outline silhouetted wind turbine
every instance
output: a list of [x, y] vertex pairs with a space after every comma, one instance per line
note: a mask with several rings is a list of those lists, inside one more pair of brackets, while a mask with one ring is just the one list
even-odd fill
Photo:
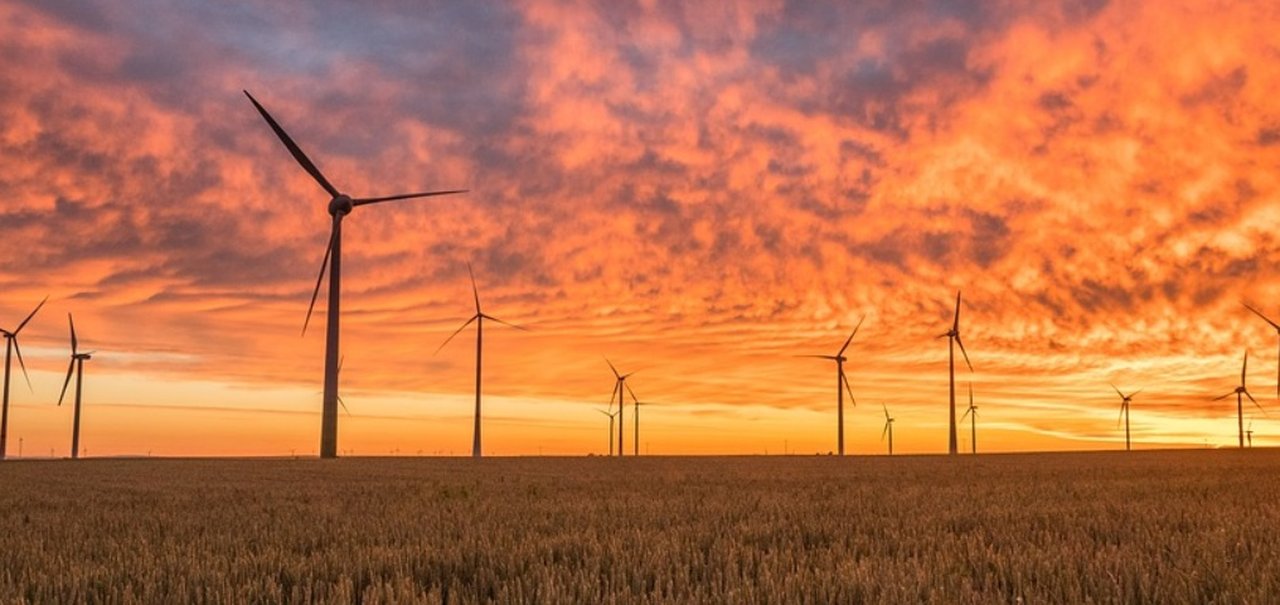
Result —
[[527, 330], [527, 328], [510, 323], [486, 314], [482, 312], [474, 277], [470, 263], [467, 264], [473, 290], [476, 313], [442, 343], [435, 353], [438, 353], [454, 337], [472, 323], [476, 321], [477, 329], [476, 354], [476, 379], [473, 442], [472, 457], [481, 457], [481, 393], [483, 321], [487, 319], [511, 327], [521, 330]]
[[244, 91], [248, 98], [298, 163], [331, 197], [327, 210], [332, 216], [331, 233], [303, 328], [304, 335], [326, 271], [330, 273], [326, 324], [327, 332], [320, 454], [321, 459], [337, 457], [337, 444], [338, 374], [341, 260], [341, 228], [343, 218], [356, 207], [368, 204], [460, 193], [466, 190], [447, 190], [365, 198], [353, 198], [334, 187], [267, 111], [248, 91]]
[[[614, 365], [606, 358], [606, 362], [615, 376], [615, 387], [610, 402], [611, 409], [615, 395], [617, 400], [619, 408], [618, 415], [618, 456], [624, 456], [624, 415], [622, 412], [625, 406], [624, 391], [629, 392], [631, 388], [626, 384], [625, 380], [635, 372], [620, 374]], [[634, 402], [636, 399], [634, 393], [630, 393]]]
[[[609, 418], [609, 427], [608, 431], [609, 437], [609, 456], [614, 456], [614, 435], [613, 430], [615, 417], [621, 413], [621, 410], [612, 412], [604, 410], [596, 410], [605, 415]], [[610, 404], [612, 404], [612, 400], [611, 398]]]
[[1130, 440], [1130, 425], [1129, 421], [1130, 405], [1133, 397], [1142, 391], [1142, 389], [1127, 395], [1123, 393], [1112, 383], [1113, 390], [1122, 398], [1122, 403], [1120, 412], [1121, 418], [1118, 418], [1118, 422], [1123, 419], [1125, 428], [1126, 444], [1126, 451], [1130, 451], [1131, 447]]
[[1246, 386], [1246, 382], [1248, 351], [1246, 350], [1243, 361], [1240, 385], [1230, 392], [1214, 399], [1214, 401], [1223, 400], [1235, 394], [1237, 398], [1238, 428], [1239, 447], [1244, 449], [1244, 430], [1242, 408], [1242, 396], [1248, 397], [1265, 416], [1266, 412], [1247, 390]]
[[94, 351], [83, 353], [78, 352], [78, 341], [74, 327], [72, 316], [68, 313], [69, 324], [70, 328], [71, 352], [70, 363], [58, 403], [59, 407], [63, 401], [74, 370], [76, 381], [73, 421], [73, 436], [71, 450], [71, 459], [77, 459], [79, 454], [79, 443], [81, 412], [83, 366], [85, 361], [90, 360]]
[[[1259, 311], [1246, 303], [1242, 303], [1246, 308], [1258, 316], [1272, 326], [1276, 330], [1279, 342], [1280, 340], [1280, 325], [1264, 315]], [[1277, 397], [1280, 398], [1280, 362], [1278, 362], [1277, 371]]]
[[17, 336], [21, 331], [47, 301], [47, 295], [24, 320], [12, 331], [0, 329], [0, 333], [6, 339], [6, 347], [3, 384], [3, 402], [0, 408], [0, 460], [5, 459], [7, 451], [7, 430], [9, 406], [10, 384], [11, 354], [16, 354], [30, 391], [31, 385], [20, 350]]
[[891, 457], [893, 454], [893, 430], [892, 430], [894, 419], [890, 415], [885, 404], [882, 401], [882, 406], [884, 410], [885, 420], [884, 428], [882, 431], [882, 441], [884, 440], [887, 434], [888, 440], [888, 452]]
[[1252, 447], [1252, 437], [1253, 433], [1252, 426], [1252, 419], [1246, 431], [1246, 436], [1249, 449]]
[[968, 385], [969, 405], [965, 413], [961, 418], [961, 423], [966, 417], [970, 417], [971, 425], [971, 442], [972, 454], [976, 454], [976, 421], [978, 414], [978, 409], [974, 404], [972, 385], [971, 381]]
[[856, 407], [856, 400], [853, 396], [849, 382], [843, 368], [844, 362], [848, 360], [843, 354], [850, 344], [864, 320], [864, 315], [860, 320], [836, 355], [801, 355], [797, 357], [804, 357], [825, 359], [835, 361], [837, 368], [837, 393], [838, 455], [845, 456], [844, 437], [844, 421], [843, 402], [844, 392], [848, 392], [851, 403]]
[[955, 410], [955, 373], [954, 354], [955, 344], [959, 345], [965, 360], [972, 373], [973, 369], [962, 342], [959, 327], [961, 294], [958, 290], [957, 295], [953, 325], [949, 331], [939, 336], [938, 338], [949, 337], [949, 365], [950, 387], [949, 430], [949, 454], [953, 455], [958, 454], [957, 425]]
[[645, 402], [639, 401], [631, 390], [629, 384], [626, 388], [631, 395], [633, 400], [633, 455], [639, 456], [639, 438], [640, 434], [639, 423], [639, 410], [641, 406], [649, 405], [650, 402]]

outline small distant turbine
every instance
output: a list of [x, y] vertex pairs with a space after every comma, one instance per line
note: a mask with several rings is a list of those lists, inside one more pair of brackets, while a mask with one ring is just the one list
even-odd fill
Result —
[[482, 457], [481, 448], [481, 385], [482, 363], [483, 323], [486, 319], [514, 328], [527, 331], [527, 328], [513, 324], [486, 314], [482, 312], [478, 295], [478, 291], [470, 263], [467, 265], [472, 284], [476, 313], [445, 340], [436, 351], [437, 354], [453, 338], [473, 322], [477, 324], [475, 401], [472, 457]]
[[6, 339], [6, 346], [3, 383], [3, 402], [0, 408], [0, 460], [5, 459], [7, 450], [8, 420], [10, 389], [11, 354], [16, 354], [30, 391], [31, 385], [20, 350], [18, 339], [18, 335], [27, 324], [47, 301], [47, 295], [24, 320], [12, 331], [0, 329], [0, 334]]
[[614, 454], [614, 431], [613, 433], [615, 419], [621, 412], [621, 410], [617, 411], [596, 410], [609, 418], [608, 438], [609, 446], [609, 455], [611, 458]]
[[339, 337], [342, 220], [356, 208], [363, 205], [461, 193], [466, 190], [450, 190], [413, 193], [366, 198], [354, 198], [341, 192], [325, 178], [321, 172], [286, 132], [267, 111], [248, 91], [244, 92], [255, 108], [298, 163], [331, 197], [327, 208], [332, 220], [331, 233], [303, 328], [304, 335], [327, 269], [330, 275], [327, 307], [325, 364], [320, 453], [320, 458], [336, 458], [338, 453], [337, 436]]
[[76, 460], [79, 456], [79, 440], [81, 419], [82, 387], [83, 370], [84, 362], [90, 360], [94, 351], [82, 353], [78, 352], [78, 341], [72, 317], [68, 312], [70, 330], [71, 350], [70, 363], [58, 403], [59, 407], [63, 402], [74, 370], [76, 381], [73, 421], [73, 434], [71, 450], [71, 458]]
[[838, 455], [845, 456], [844, 433], [845, 424], [844, 419], [843, 399], [844, 393], [848, 393], [851, 403], [856, 407], [856, 400], [852, 394], [851, 387], [844, 369], [844, 364], [848, 359], [843, 355], [865, 319], [864, 315], [859, 321], [846, 341], [835, 355], [797, 355], [803, 357], [825, 359], [835, 361], [837, 368], [837, 427]]
[[957, 294], [953, 324], [950, 330], [937, 338], [949, 337], [949, 372], [950, 382], [949, 435], [949, 455], [956, 455], [958, 451], [957, 426], [955, 400], [955, 370], [954, 355], [955, 345], [959, 345], [969, 370], [974, 372], [961, 338], [959, 325], [960, 315], [961, 294], [958, 290]]
[[1123, 420], [1125, 429], [1126, 445], [1126, 451], [1130, 451], [1131, 447], [1130, 440], [1130, 425], [1129, 420], [1130, 406], [1133, 397], [1142, 392], [1142, 389], [1127, 395], [1122, 392], [1112, 383], [1113, 390], [1120, 396], [1122, 401], [1118, 423]]
[[1253, 433], [1252, 426], [1252, 420], [1251, 420], [1246, 431], [1246, 436], [1249, 449], [1252, 448], [1252, 437]]
[[[1265, 321], [1273, 327], [1277, 331], [1278, 340], [1280, 340], [1280, 324], [1277, 323], [1264, 315], [1259, 311], [1246, 303], [1242, 303], [1246, 308]], [[1277, 397], [1280, 398], [1280, 362], [1278, 362], [1277, 371]]]
[[1222, 400], [1227, 398], [1234, 394], [1237, 398], [1238, 431], [1239, 447], [1244, 449], [1244, 430], [1242, 408], [1242, 401], [1243, 397], [1247, 397], [1265, 414], [1267, 413], [1247, 390], [1246, 386], [1246, 382], [1248, 351], [1246, 350], [1243, 361], [1240, 385], [1230, 392], [1214, 399], [1214, 401]]
[[970, 381], [968, 387], [969, 405], [964, 414], [960, 420], [962, 423], [966, 417], [970, 418], [971, 426], [971, 453], [976, 455], [976, 422], [978, 415], [978, 409], [974, 403], [972, 384]]
[[891, 417], [887, 409], [887, 407], [882, 401], [882, 408], [884, 409], [885, 421], [884, 427], [882, 431], [882, 441], [886, 439], [886, 434], [888, 438], [888, 453], [891, 457], [893, 454], [893, 428], [894, 418]]
[[649, 405], [650, 402], [638, 400], [628, 384], [627, 389], [628, 393], [631, 394], [633, 401], [633, 456], [639, 456], [639, 446], [640, 436], [639, 419], [640, 421], [639, 411], [640, 407]]
[[[625, 405], [625, 393], [630, 392], [630, 387], [625, 383], [626, 379], [635, 373], [620, 374], [614, 365], [606, 358], [606, 362], [609, 366], [615, 377], [615, 386], [610, 401], [611, 409], [615, 397], [619, 408], [617, 420], [618, 439], [617, 454], [620, 457], [624, 455], [624, 415], [622, 411]], [[631, 392], [633, 401], [637, 400], [636, 396]]]

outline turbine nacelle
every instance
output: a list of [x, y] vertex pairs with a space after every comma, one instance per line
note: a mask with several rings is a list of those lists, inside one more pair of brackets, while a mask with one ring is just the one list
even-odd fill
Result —
[[339, 194], [332, 198], [328, 206], [328, 212], [333, 216], [346, 215], [352, 212], [354, 208], [354, 202], [352, 198], [345, 194]]

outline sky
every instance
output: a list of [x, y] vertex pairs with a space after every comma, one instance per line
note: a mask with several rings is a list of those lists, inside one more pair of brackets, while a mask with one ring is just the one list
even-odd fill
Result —
[[[980, 452], [1123, 448], [1117, 393], [1142, 389], [1130, 409], [1134, 447], [1219, 447], [1237, 443], [1235, 397], [1244, 352], [1250, 351], [1246, 411], [1256, 445], [1280, 445], [1277, 331], [1241, 305], [1246, 301], [1280, 322], [1280, 104], [1280, 7], [1273, 2], [484, 2], [137, 2], [15, 0], [0, 7], [0, 328], [12, 329], [47, 295], [50, 299], [19, 337], [32, 388], [14, 362], [8, 454], [65, 456], [70, 449], [71, 405], [56, 405], [69, 360], [67, 314], [73, 311], [82, 348], [97, 351], [85, 370], [82, 439], [88, 455], [311, 455], [319, 446], [324, 299], [305, 337], [300, 331], [328, 237], [327, 194], [298, 167], [241, 91], [252, 92], [340, 190], [359, 197], [461, 187], [467, 194], [357, 208], [344, 222], [340, 453], [360, 455], [466, 454], [471, 450], [475, 331], [438, 346], [474, 312], [466, 264], [473, 266], [484, 311], [529, 330], [485, 326], [484, 453], [494, 455], [605, 453], [613, 361], [641, 399], [642, 454], [823, 454], [836, 448], [835, 364], [798, 355], [833, 355], [861, 319], [846, 367], [857, 406], [846, 404], [847, 452], [884, 455], [884, 410], [893, 414], [896, 453], [943, 453], [947, 449], [948, 342], [956, 293], [962, 291], [961, 334], [974, 369], [956, 368], [961, 414], [972, 383]], [[626, 411], [626, 449], [632, 451], [632, 409]], [[966, 423], [959, 446], [972, 448]]]

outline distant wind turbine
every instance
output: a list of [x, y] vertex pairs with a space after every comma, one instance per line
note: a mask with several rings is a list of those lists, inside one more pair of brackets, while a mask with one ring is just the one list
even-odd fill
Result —
[[639, 456], [639, 449], [640, 433], [639, 422], [640, 418], [639, 413], [640, 407], [649, 405], [651, 402], [641, 401], [636, 398], [628, 384], [627, 391], [632, 395], [633, 403], [633, 456]]
[[76, 381], [73, 421], [73, 436], [71, 450], [71, 458], [76, 460], [79, 456], [79, 441], [81, 418], [82, 388], [83, 368], [85, 361], [90, 360], [94, 351], [83, 353], [78, 352], [78, 341], [72, 316], [68, 313], [70, 330], [71, 350], [70, 364], [58, 403], [59, 407], [64, 399], [74, 370]]
[[611, 396], [610, 405], [611, 409], [615, 396], [619, 407], [617, 420], [618, 422], [618, 456], [624, 456], [624, 415], [622, 412], [625, 406], [624, 393], [630, 393], [634, 402], [637, 398], [626, 383], [626, 379], [634, 373], [620, 374], [614, 365], [606, 358], [606, 362], [609, 366], [615, 377], [615, 384], [613, 393]]
[[5, 459], [7, 450], [8, 420], [10, 389], [11, 354], [16, 354], [30, 391], [31, 385], [21, 353], [18, 341], [18, 335], [27, 324], [47, 301], [47, 295], [24, 320], [12, 331], [0, 329], [0, 333], [6, 339], [6, 347], [3, 384], [3, 403], [0, 407], [0, 460]]
[[847, 358], [843, 355], [865, 319], [865, 314], [859, 321], [844, 344], [835, 355], [798, 355], [798, 357], [818, 358], [835, 361], [837, 369], [837, 421], [838, 455], [845, 456], [844, 433], [845, 424], [844, 419], [843, 398], [846, 391], [851, 402], [856, 407], [856, 400], [853, 395], [848, 379], [843, 367]]
[[[1124, 422], [1126, 442], [1126, 451], [1130, 451], [1131, 447], [1130, 440], [1130, 426], [1129, 419], [1130, 407], [1133, 397], [1142, 392], [1142, 389], [1127, 395], [1122, 392], [1112, 383], [1113, 390], [1120, 396], [1122, 403], [1120, 413]], [[1120, 418], [1117, 419], [1119, 424]]]
[[1244, 449], [1244, 430], [1242, 408], [1242, 397], [1247, 397], [1266, 415], [1265, 411], [1256, 400], [1247, 390], [1246, 383], [1248, 352], [1246, 349], [1243, 362], [1240, 385], [1230, 392], [1214, 399], [1214, 401], [1224, 400], [1234, 394], [1237, 398], [1238, 429], [1239, 447]]
[[[614, 431], [613, 433], [615, 419], [621, 412], [621, 410], [617, 411], [596, 410], [609, 418], [609, 426], [608, 430], [609, 444], [609, 455], [611, 458], [614, 454]], [[612, 404], [612, 398], [610, 403]]]
[[[1264, 315], [1259, 311], [1246, 303], [1242, 303], [1246, 308], [1265, 321], [1269, 324], [1276, 330], [1279, 342], [1280, 340], [1280, 325]], [[1277, 372], [1277, 397], [1280, 398], [1280, 361], [1278, 361]]]
[[435, 353], [437, 353], [465, 328], [473, 322], [477, 324], [476, 357], [476, 372], [475, 401], [472, 457], [482, 457], [481, 446], [481, 387], [482, 365], [483, 323], [486, 319], [521, 330], [528, 329], [486, 314], [482, 312], [473, 272], [469, 262], [467, 266], [472, 285], [476, 312], [442, 343]]
[[887, 434], [888, 440], [888, 452], [891, 457], [893, 454], [893, 428], [894, 418], [891, 417], [887, 409], [887, 405], [882, 402], [882, 408], [884, 409], [885, 421], [884, 428], [882, 431], [882, 441], [884, 440]]
[[462, 193], [466, 190], [447, 190], [365, 198], [353, 198], [334, 187], [269, 113], [248, 91], [244, 91], [251, 102], [298, 163], [331, 197], [327, 210], [332, 216], [331, 233], [322, 262], [321, 268], [303, 327], [304, 335], [327, 269], [330, 273], [326, 324], [327, 329], [320, 454], [321, 458], [337, 458], [337, 434], [339, 338], [341, 259], [341, 230], [343, 218], [357, 206], [408, 199]]
[[1252, 426], [1252, 420], [1251, 420], [1246, 431], [1246, 436], [1249, 449], [1252, 448], [1252, 437], [1253, 433]]
[[942, 334], [938, 338], [949, 337], [949, 366], [950, 388], [949, 431], [949, 454], [954, 455], [958, 454], [957, 426], [955, 400], [955, 370], [954, 355], [955, 345], [959, 345], [965, 360], [972, 373], [973, 369], [962, 341], [959, 328], [961, 293], [957, 291], [956, 302], [953, 324], [949, 331]]
[[972, 385], [970, 381], [968, 387], [969, 405], [961, 419], [961, 423], [966, 417], [970, 418], [971, 426], [971, 442], [972, 454], [976, 454], [976, 421], [978, 414], [978, 409], [974, 403]]

